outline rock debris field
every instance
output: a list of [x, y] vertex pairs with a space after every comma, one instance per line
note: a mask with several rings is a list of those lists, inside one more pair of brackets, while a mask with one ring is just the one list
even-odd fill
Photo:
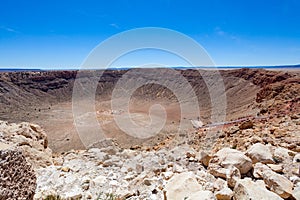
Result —
[[[128, 149], [122, 149], [111, 139], [107, 139], [100, 144], [98, 148], [91, 148], [87, 150], [72, 150], [62, 154], [49, 156], [51, 151], [47, 146], [45, 133], [39, 126], [27, 123], [11, 124], [2, 121], [0, 126], [1, 138], [1, 162], [0, 166], [1, 172], [1, 182], [0, 189], [1, 199], [43, 199], [58, 197], [62, 199], [105, 199], [107, 194], [113, 195], [114, 199], [175, 199], [191, 199], [195, 200], [202, 199], [300, 199], [300, 179], [299, 175], [300, 159], [299, 147], [292, 150], [292, 143], [287, 143], [285, 147], [277, 146], [261, 141], [257, 137], [243, 152], [229, 146], [210, 152], [196, 150], [186, 143], [180, 144], [172, 149], [161, 144], [154, 149], [139, 147]], [[293, 131], [299, 130], [300, 116], [293, 116], [293, 119], [286, 119], [289, 129]], [[16, 164], [6, 161], [10, 159], [14, 159], [20, 165], [16, 168], [21, 175], [12, 175], [16, 172], [10, 169]], [[255, 129], [255, 123], [253, 128], [238, 130], [244, 132]], [[16, 192], [27, 187], [28, 193]], [[35, 189], [34, 198], [28, 188]], [[9, 183], [14, 183], [20, 187], [12, 187]], [[24, 182], [19, 176], [26, 177]], [[7, 187], [10, 187], [11, 191], [7, 193]], [[2, 156], [6, 155], [6, 160]]]

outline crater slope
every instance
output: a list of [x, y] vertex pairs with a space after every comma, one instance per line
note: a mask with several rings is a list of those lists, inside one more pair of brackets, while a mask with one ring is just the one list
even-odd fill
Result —
[[[74, 81], [78, 78], [88, 84], [92, 84], [92, 78], [96, 75], [94, 71], [81, 72], [79, 77], [77, 77], [78, 71], [48, 71], [30, 72], [0, 72], [0, 119], [11, 122], [18, 122], [27, 121], [41, 125], [48, 134], [50, 148], [55, 152], [60, 152], [72, 149], [85, 149], [75, 129], [72, 108], [72, 96]], [[177, 132], [180, 119], [187, 127], [187, 131], [194, 131], [190, 120], [198, 120], [196, 115], [193, 111], [189, 112], [185, 118], [181, 119], [180, 104], [173, 91], [161, 85], [151, 83], [138, 88], [131, 97], [129, 109], [133, 116], [136, 123], [143, 125], [149, 123], [149, 111], [152, 105], [159, 104], [163, 106], [167, 115], [165, 126], [158, 135], [149, 139], [137, 139], [126, 134], [115, 124], [114, 115], [122, 115], [123, 110], [113, 110], [111, 106], [111, 97], [117, 83], [125, 75], [130, 72], [130, 81], [134, 81], [155, 70], [156, 78], [164, 83], [169, 81], [170, 69], [133, 69], [131, 70], [105, 70], [98, 82], [95, 98], [97, 118], [106, 136], [115, 138], [120, 145], [126, 147], [132, 147], [136, 145], [153, 145], [170, 137]], [[249, 116], [263, 115], [278, 112], [284, 106], [290, 105], [292, 110], [299, 104], [299, 73], [248, 69], [240, 69], [236, 70], [220, 70], [222, 79], [215, 79], [219, 83], [224, 82], [226, 98], [226, 122]], [[196, 95], [200, 109], [200, 120], [205, 124], [211, 124], [212, 104], [210, 94], [205, 80], [214, 79], [216, 75], [213, 71], [201, 71], [189, 69], [185, 70], [177, 70], [178, 75], [188, 81]], [[278, 100], [274, 104], [274, 99]]]

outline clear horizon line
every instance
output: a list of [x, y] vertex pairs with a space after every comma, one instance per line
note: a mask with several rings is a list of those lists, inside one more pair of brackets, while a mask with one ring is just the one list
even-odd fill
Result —
[[[300, 64], [287, 64], [283, 65], [225, 65], [205, 66], [185, 66], [175, 65], [171, 65], [160, 67], [152, 67], [155, 68], [202, 68], [269, 68], [276, 67], [274, 68], [287, 67], [300, 67]], [[0, 67], [0, 70], [81, 70], [83, 69], [79, 66], [80, 67], [45, 67], [40, 68], [16, 67]], [[121, 69], [138, 68], [153, 68], [151, 67], [141, 67], [133, 65], [131, 66], [127, 66], [123, 65], [125, 66], [110, 66], [110, 67], [106, 69]], [[91, 70], [94, 69], [105, 69], [107, 68], [91, 68]]]

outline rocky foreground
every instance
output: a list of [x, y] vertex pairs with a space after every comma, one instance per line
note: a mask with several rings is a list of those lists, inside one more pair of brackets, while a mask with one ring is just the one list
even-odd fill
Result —
[[[256, 101], [249, 105], [249, 110], [258, 110], [257, 114], [250, 116], [243, 116], [243, 120], [236, 119], [221, 126], [215, 126], [211, 124], [184, 135], [168, 135], [159, 142], [150, 146], [136, 145], [129, 148], [123, 148], [115, 140], [109, 139], [99, 142], [87, 150], [71, 150], [57, 155], [48, 146], [47, 134], [40, 126], [29, 123], [10, 123], [0, 120], [0, 200], [31, 199], [97, 199], [118, 200], [122, 199], [139, 200], [200, 200], [205, 199], [232, 200], [274, 200], [279, 199], [300, 200], [300, 82], [299, 75], [291, 75], [287, 73], [283, 73], [247, 70], [229, 71], [236, 77], [240, 77], [260, 87], [256, 93]], [[4, 95], [0, 102], [4, 105], [11, 100], [20, 101], [18, 91], [10, 96], [6, 94], [18, 85], [26, 87], [24, 91], [31, 89], [33, 84], [15, 84], [21, 79], [13, 75], [22, 76], [26, 74], [3, 74], [0, 90]], [[33, 74], [28, 74], [34, 85], [44, 83], [48, 81], [58, 83], [55, 79], [44, 80], [37, 77]], [[63, 87], [62, 94], [68, 96], [66, 91], [71, 91], [70, 87]], [[43, 94], [39, 90], [34, 89], [36, 96]], [[73, 76], [67, 75], [66, 80], [72, 80]], [[211, 130], [219, 134], [210, 136]], [[212, 144], [209, 150], [205, 148], [208, 144]], [[54, 90], [44, 92], [51, 95]], [[11, 117], [11, 111], [4, 112]], [[236, 97], [234, 102], [240, 98]]]
[[[59, 155], [51, 155], [51, 151], [47, 145], [47, 137], [44, 131], [38, 126], [30, 123], [12, 124], [5, 122], [0, 122], [0, 180], [0, 199], [121, 199], [177, 200], [222, 199], [274, 200], [279, 199], [300, 199], [300, 149], [292, 143], [296, 141], [274, 142], [279, 137], [269, 137], [268, 141], [263, 139], [257, 131], [261, 125], [260, 122], [253, 122], [252, 127], [239, 124], [226, 128], [225, 133], [236, 134], [247, 143], [246, 148], [242, 149], [240, 144], [233, 146], [221, 135], [216, 144], [219, 148], [214, 148], [210, 153], [199, 149], [195, 150], [188, 142], [180, 144], [173, 148], [161, 144], [155, 148], [140, 148], [122, 149], [112, 140], [108, 139], [102, 142], [99, 148], [91, 148], [87, 150], [69, 151]], [[285, 128], [283, 138], [287, 135], [298, 133], [300, 129], [300, 118], [297, 114], [290, 117], [285, 117], [285, 122], [272, 123], [279, 130]], [[249, 137], [247, 132], [252, 132], [253, 136]], [[271, 132], [268, 128], [264, 132]], [[221, 141], [224, 146], [219, 146]]]

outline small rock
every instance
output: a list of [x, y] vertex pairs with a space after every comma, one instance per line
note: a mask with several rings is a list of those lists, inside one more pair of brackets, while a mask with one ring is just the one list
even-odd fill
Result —
[[82, 198], [82, 194], [79, 193], [79, 190], [78, 192], [73, 194], [74, 193], [66, 193], [66, 198], [69, 199], [81, 199]]
[[263, 142], [262, 138], [258, 136], [255, 135], [250, 138], [250, 142], [253, 144], [254, 143], [259, 143]]
[[65, 172], [69, 172], [70, 170], [70, 168], [68, 167], [63, 167], [62, 166], [61, 171]]
[[278, 174], [274, 172], [267, 166], [261, 163], [256, 163], [254, 167], [254, 170], [253, 175], [257, 178], [262, 178], [266, 184], [270, 189], [280, 196], [285, 199], [290, 197], [292, 193], [293, 185], [293, 183], [287, 179], [287, 178], [282, 175]]
[[88, 190], [89, 188], [89, 184], [83, 184], [82, 187], [83, 190]]
[[239, 200], [239, 199], [246, 200], [282, 200], [282, 198], [276, 194], [266, 189], [264, 183], [262, 182], [256, 181], [258, 182], [253, 182], [250, 178], [246, 178], [244, 179], [240, 179], [237, 183], [234, 189], [234, 199]]
[[241, 129], [237, 126], [233, 126], [229, 128], [227, 132], [226, 130], [227, 135], [231, 135], [236, 133]]
[[281, 173], [283, 172], [283, 165], [281, 164], [267, 164], [267, 166], [271, 168], [274, 172]]
[[192, 158], [190, 157], [195, 158], [196, 156], [197, 155], [193, 152], [187, 152], [186, 155], [187, 158]]
[[102, 166], [105, 167], [110, 167], [116, 164], [111, 160], [107, 160], [103, 162]]
[[109, 146], [105, 148], [101, 148], [101, 151], [109, 155], [115, 155], [117, 151], [115, 147], [113, 146]]
[[[194, 193], [198, 192], [203, 190], [201, 185], [197, 182], [197, 180], [195, 176], [192, 172], [184, 172], [180, 174], [175, 174], [168, 182], [166, 185], [165, 190], [167, 199], [184, 199], [188, 197], [190, 198]], [[199, 200], [199, 195], [198, 198]]]
[[177, 164], [175, 164], [172, 169], [173, 173], [180, 173], [184, 172], [184, 168], [181, 166]]
[[134, 174], [130, 173], [128, 174], [123, 178], [127, 181], [133, 180], [136, 176], [135, 174]]
[[239, 125], [239, 129], [244, 130], [245, 129], [249, 129], [253, 128], [254, 125], [252, 121], [251, 120], [247, 120], [249, 121], [242, 122], [240, 126]]
[[235, 167], [233, 166], [229, 168], [228, 168], [226, 176], [226, 180], [229, 187], [234, 188], [238, 180], [241, 179], [241, 175], [240, 171]]
[[191, 122], [193, 126], [195, 129], [199, 129], [199, 128], [203, 127], [203, 122], [199, 120], [191, 120]]
[[289, 154], [289, 150], [285, 148], [281, 147], [277, 147], [274, 151], [274, 159], [278, 162], [282, 163], [286, 163], [290, 162], [290, 158], [291, 159]]
[[252, 170], [252, 163], [251, 159], [246, 156], [241, 152], [237, 150], [228, 148], [223, 148], [214, 155], [210, 160], [208, 168], [210, 173], [217, 177], [219, 177], [226, 178], [227, 170], [230, 167], [234, 166], [239, 170], [241, 174], [246, 174], [251, 168]]
[[121, 184], [119, 182], [115, 180], [111, 180], [109, 183], [110, 188], [111, 187], [115, 187], [115, 188], [119, 186]]
[[203, 165], [207, 167], [211, 158], [211, 156], [209, 156], [209, 154], [204, 151], [199, 151], [201, 152], [198, 152], [196, 157]]
[[136, 164], [136, 172], [139, 174], [143, 172], [144, 170], [144, 166], [140, 164]]
[[145, 178], [143, 182], [146, 186], [150, 186], [152, 183], [151, 184], [152, 181], [150, 179], [146, 178], [146, 180]]
[[253, 164], [260, 162], [266, 164], [273, 164], [274, 162], [272, 155], [268, 147], [260, 143], [255, 143], [257, 144], [252, 145], [248, 151], [247, 150], [246, 155], [250, 157], [252, 160]]
[[166, 172], [165, 172], [162, 174], [165, 179], [165, 180], [169, 180], [173, 175], [173, 172], [169, 171], [168, 171]]
[[299, 115], [295, 114], [294, 113], [291, 117], [291, 119], [296, 120], [294, 119], [299, 119]]
[[53, 164], [57, 166], [62, 166], [64, 161], [62, 157], [56, 157], [54, 158], [53, 159]]
[[219, 191], [225, 188], [226, 186], [227, 188], [227, 182], [224, 180], [220, 178], [218, 178], [214, 183], [214, 189], [217, 191]]
[[101, 175], [98, 176], [91, 181], [96, 185], [102, 185], [106, 183], [107, 179], [105, 176]]
[[226, 187], [221, 190], [217, 192], [216, 193], [215, 195], [217, 200], [231, 200], [233, 196], [233, 191], [227, 187]]

